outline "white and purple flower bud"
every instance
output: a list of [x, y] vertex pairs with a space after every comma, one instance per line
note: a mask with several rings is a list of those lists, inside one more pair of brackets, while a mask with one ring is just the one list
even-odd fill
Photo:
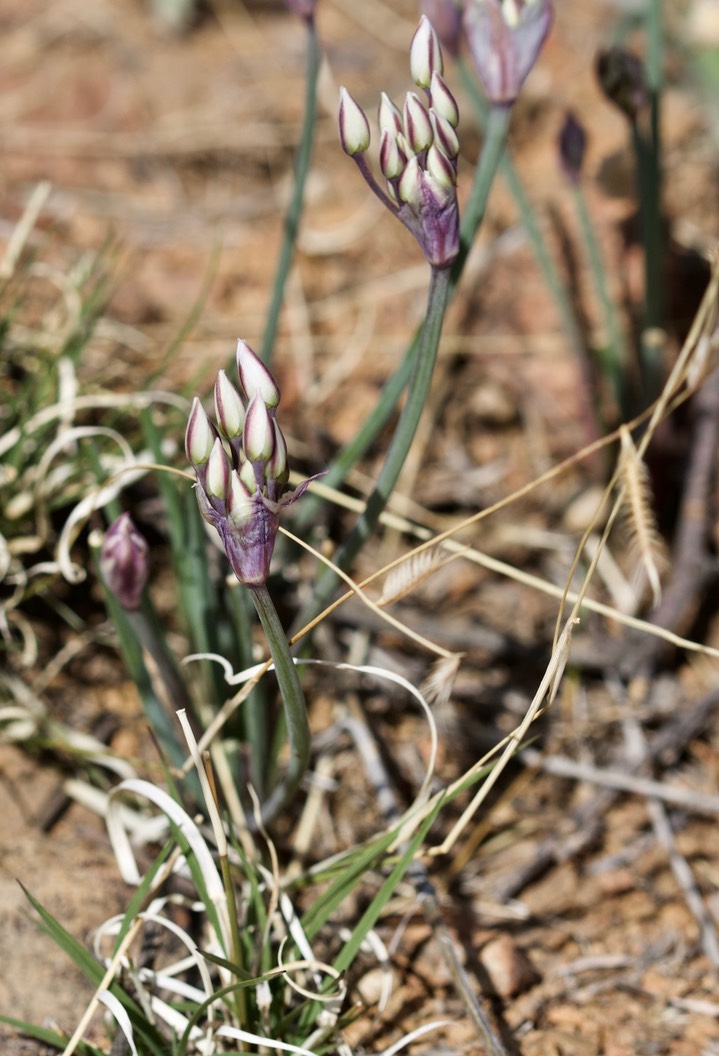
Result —
[[216, 419], [222, 434], [229, 439], [234, 439], [242, 435], [244, 425], [245, 409], [238, 391], [229, 380], [224, 370], [219, 370], [214, 389], [214, 399]]
[[286, 5], [293, 13], [307, 21], [311, 22], [314, 16], [317, 0], [285, 0]]
[[385, 128], [381, 134], [379, 157], [379, 163], [380, 169], [387, 180], [394, 180], [400, 176], [407, 162], [407, 155], [400, 147], [396, 137]]
[[149, 575], [149, 548], [146, 540], [135, 527], [128, 513], [123, 513], [112, 524], [105, 535], [100, 551], [99, 560], [100, 571], [107, 588], [120, 605], [128, 611], [135, 611], [140, 607], [142, 594]]
[[275, 444], [273, 453], [265, 467], [265, 474], [268, 480], [280, 485], [286, 484], [289, 477], [289, 470], [287, 445], [283, 433], [276, 421], [272, 420], [275, 434]]
[[463, 23], [471, 54], [489, 100], [493, 106], [507, 107], [514, 103], [526, 78], [535, 64], [553, 22], [553, 9], [551, 0], [466, 0]]
[[430, 21], [426, 15], [422, 15], [419, 25], [413, 37], [410, 47], [410, 70], [413, 81], [421, 88], [429, 89], [433, 72], [443, 73], [443, 63], [441, 49], [438, 37]]
[[420, 9], [429, 19], [442, 45], [451, 56], [458, 56], [461, 34], [461, 9], [457, 0], [421, 0]]
[[222, 503], [226, 502], [230, 487], [231, 467], [229, 459], [219, 438], [215, 442], [206, 466], [206, 471], [204, 479], [204, 490], [209, 499]]
[[459, 111], [457, 103], [453, 95], [449, 89], [444, 79], [439, 73], [435, 72], [432, 77], [430, 88], [430, 104], [432, 109], [455, 129], [459, 123]]
[[402, 202], [410, 206], [419, 207], [422, 202], [421, 169], [417, 156], [410, 157], [400, 178], [397, 187], [398, 196]]
[[433, 144], [427, 152], [427, 160], [424, 167], [428, 175], [435, 183], [440, 190], [439, 192], [446, 200], [447, 192], [453, 193], [457, 183], [457, 175], [454, 166], [447, 155]]
[[187, 426], [185, 440], [185, 448], [188, 460], [196, 467], [204, 465], [208, 460], [218, 434], [216, 429], [210, 421], [199, 400], [196, 396], [193, 400]]
[[429, 114], [433, 132], [433, 144], [440, 149], [449, 159], [454, 159], [458, 156], [459, 150], [459, 140], [455, 131], [451, 124], [445, 119], [434, 111], [434, 109], [430, 109]]
[[339, 121], [339, 135], [342, 148], [348, 155], [353, 156], [366, 152], [370, 144], [370, 132], [369, 123], [365, 113], [352, 97], [345, 87], [340, 87]]
[[263, 462], [269, 460], [273, 454], [275, 442], [275, 435], [272, 418], [260, 392], [256, 391], [252, 397], [247, 409], [243, 435], [243, 444], [246, 457], [250, 462]]
[[245, 525], [252, 517], [255, 509], [255, 504], [251, 492], [242, 481], [237, 473], [232, 473], [227, 502], [227, 518], [232, 525], [237, 526]]
[[409, 92], [406, 96], [404, 108], [404, 134], [409, 147], [412, 153], [419, 154], [428, 148], [432, 142], [432, 128], [428, 113], [416, 93]]
[[404, 133], [404, 128], [402, 116], [402, 112], [385, 92], [381, 92], [378, 110], [378, 124], [381, 132], [385, 130], [396, 136]]
[[280, 391], [276, 381], [269, 370], [247, 343], [239, 339], [237, 343], [236, 358], [238, 372], [241, 385], [249, 401], [258, 392], [266, 405], [270, 409], [277, 407], [280, 401]]

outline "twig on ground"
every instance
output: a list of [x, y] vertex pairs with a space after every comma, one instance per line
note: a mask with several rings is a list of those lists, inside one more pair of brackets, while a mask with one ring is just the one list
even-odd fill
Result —
[[[571, 860], [588, 849], [597, 839], [602, 830], [606, 813], [622, 793], [617, 789], [601, 788], [591, 800], [573, 812], [570, 819], [571, 835], [550, 836], [539, 845], [529, 861], [505, 879], [493, 893], [499, 902], [516, 898], [530, 883], [540, 878], [554, 863]], [[715, 691], [702, 697], [687, 712], [666, 723], [663, 728], [648, 745], [648, 762], [669, 766], [693, 739], [702, 733], [719, 704], [719, 692]], [[613, 767], [620, 771], [625, 762], [622, 752]]]

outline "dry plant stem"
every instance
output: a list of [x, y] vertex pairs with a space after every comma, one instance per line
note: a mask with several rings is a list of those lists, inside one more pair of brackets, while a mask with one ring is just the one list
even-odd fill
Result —
[[[555, 863], [568, 861], [582, 853], [596, 841], [602, 830], [607, 812], [623, 792], [612, 788], [600, 788], [592, 799], [570, 815], [569, 835], [550, 836], [538, 846], [530, 860], [505, 881], [494, 893], [498, 901], [506, 901], [519, 896], [526, 886], [540, 877]], [[689, 743], [703, 732], [719, 706], [719, 692], [714, 692], [700, 699], [687, 714], [681, 715], [667, 723], [648, 746], [647, 762], [668, 766], [679, 757]], [[616, 759], [612, 769], [619, 771], [627, 764], [623, 752]]]
[[[688, 907], [699, 927], [701, 944], [705, 954], [715, 968], [719, 970], [719, 939], [715, 924], [704, 902], [692, 871], [686, 859], [679, 851], [665, 805], [655, 796], [647, 801], [647, 808], [656, 838], [667, 854], [674, 876], [683, 894]], [[637, 722], [631, 718], [626, 721], [625, 728], [639, 748], [638, 754], [641, 762], [646, 761], [649, 752], [644, 732]]]
[[[444, 921], [436, 890], [430, 879], [425, 864], [417, 858], [407, 871], [407, 876], [414, 888], [425, 919], [431, 930], [438, 949], [479, 1036], [490, 1056], [507, 1056], [506, 1051], [496, 1036], [475, 994], [470, 980], [458, 955], [456, 945]], [[350, 714], [345, 723], [354, 740], [363, 762], [366, 774], [374, 786], [380, 811], [385, 822], [391, 825], [399, 823], [400, 815], [391, 780], [359, 704], [349, 705]]]
[[657, 799], [663, 803], [683, 808], [692, 813], [716, 817], [719, 813], [719, 796], [707, 795], [628, 773], [579, 762], [565, 756], [551, 755], [545, 757], [533, 749], [525, 749], [518, 758], [527, 766], [540, 769], [556, 776], [587, 782], [626, 793]]
[[272, 793], [262, 808], [262, 824], [268, 824], [290, 800], [298, 788], [307, 768], [310, 755], [310, 734], [305, 699], [294, 663], [290, 653], [288, 641], [267, 588], [263, 586], [248, 588], [262, 625], [273, 661], [285, 715], [290, 752], [290, 761], [282, 781]]

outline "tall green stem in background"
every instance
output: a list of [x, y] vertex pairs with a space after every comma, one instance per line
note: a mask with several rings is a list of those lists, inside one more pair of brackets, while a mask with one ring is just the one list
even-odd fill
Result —
[[285, 288], [291, 265], [298, 232], [305, 186], [311, 160], [316, 112], [316, 94], [321, 55], [314, 17], [306, 20], [308, 32], [307, 43], [307, 62], [304, 124], [295, 162], [293, 194], [285, 218], [283, 236], [266, 323], [261, 353], [262, 360], [269, 364], [273, 353]]

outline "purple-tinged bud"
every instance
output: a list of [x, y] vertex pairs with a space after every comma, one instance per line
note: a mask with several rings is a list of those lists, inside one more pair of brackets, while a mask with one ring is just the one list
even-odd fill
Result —
[[438, 38], [429, 19], [423, 14], [410, 46], [410, 71], [414, 83], [425, 89], [429, 88], [433, 72], [443, 73], [443, 63], [441, 49]]
[[145, 539], [135, 527], [128, 513], [123, 513], [113, 523], [107, 531], [100, 550], [99, 561], [100, 572], [109, 591], [123, 608], [130, 611], [137, 610], [140, 606], [142, 594], [149, 575], [149, 548]]
[[265, 474], [268, 480], [273, 481], [281, 485], [287, 482], [289, 475], [288, 456], [287, 445], [282, 431], [275, 420], [273, 424], [275, 436], [275, 444], [273, 453], [271, 457], [268, 461], [265, 468]]
[[242, 435], [245, 413], [244, 406], [237, 390], [227, 377], [224, 370], [219, 370], [214, 389], [214, 397], [216, 420], [223, 435], [230, 440]]
[[434, 143], [428, 150], [425, 167], [427, 175], [435, 182], [437, 194], [441, 191], [454, 193], [457, 178], [455, 169], [451, 161]]
[[441, 75], [435, 72], [432, 77], [430, 88], [430, 98], [431, 108], [440, 116], [456, 129], [459, 123], [459, 110], [455, 99]]
[[339, 135], [342, 148], [349, 156], [365, 153], [370, 144], [370, 132], [369, 123], [365, 113], [343, 85], [340, 89], [339, 124]]
[[400, 178], [397, 187], [398, 194], [401, 201], [406, 204], [414, 207], [419, 208], [422, 203], [421, 170], [417, 156], [410, 157]]
[[568, 180], [573, 184], [578, 184], [581, 176], [587, 141], [587, 136], [584, 128], [578, 121], [571, 112], [567, 112], [566, 117], [558, 138], [559, 154], [560, 165]]
[[204, 480], [204, 489], [207, 496], [220, 502], [225, 502], [229, 493], [231, 470], [229, 459], [223, 447], [219, 437], [214, 444], [206, 466], [206, 472]]
[[207, 462], [218, 434], [216, 429], [210, 421], [199, 400], [196, 396], [193, 400], [185, 437], [185, 448], [188, 460], [195, 466], [202, 466]]
[[394, 136], [404, 134], [404, 127], [401, 111], [385, 92], [381, 92], [378, 110], [378, 124], [381, 131], [387, 131]]
[[412, 153], [418, 154], [429, 147], [432, 141], [432, 128], [428, 113], [416, 93], [407, 93], [404, 108], [404, 127], [406, 140]]
[[243, 444], [246, 457], [250, 462], [262, 462], [270, 459], [274, 451], [275, 437], [272, 418], [260, 392], [258, 390], [252, 397], [247, 409], [243, 437]]
[[239, 339], [237, 343], [236, 358], [238, 372], [241, 385], [249, 401], [258, 392], [268, 408], [276, 408], [280, 401], [280, 390], [273, 376], [269, 370], [247, 343]]
[[433, 132], [433, 141], [435, 146], [441, 149], [448, 158], [453, 159], [457, 157], [459, 152], [459, 140], [455, 131], [451, 124], [432, 109], [430, 109], [429, 114]]
[[511, 106], [515, 101], [525, 80], [535, 63], [551, 27], [553, 16], [552, 0], [466, 0], [464, 12], [464, 28], [473, 60], [492, 106]]
[[379, 167], [386, 179], [392, 180], [400, 176], [407, 162], [407, 156], [400, 148], [397, 142], [397, 138], [385, 129], [381, 134], [379, 157]]
[[648, 93], [644, 68], [641, 60], [631, 53], [619, 47], [613, 47], [607, 50], [599, 52], [596, 62], [596, 72], [601, 89], [607, 98], [624, 113], [630, 121], [635, 121], [639, 114], [648, 105]]
[[309, 22], [313, 19], [315, 11], [317, 0], [285, 0], [286, 5], [293, 13]]
[[443, 47], [451, 56], [458, 56], [461, 34], [461, 9], [456, 0], [421, 0], [420, 9], [429, 19]]

